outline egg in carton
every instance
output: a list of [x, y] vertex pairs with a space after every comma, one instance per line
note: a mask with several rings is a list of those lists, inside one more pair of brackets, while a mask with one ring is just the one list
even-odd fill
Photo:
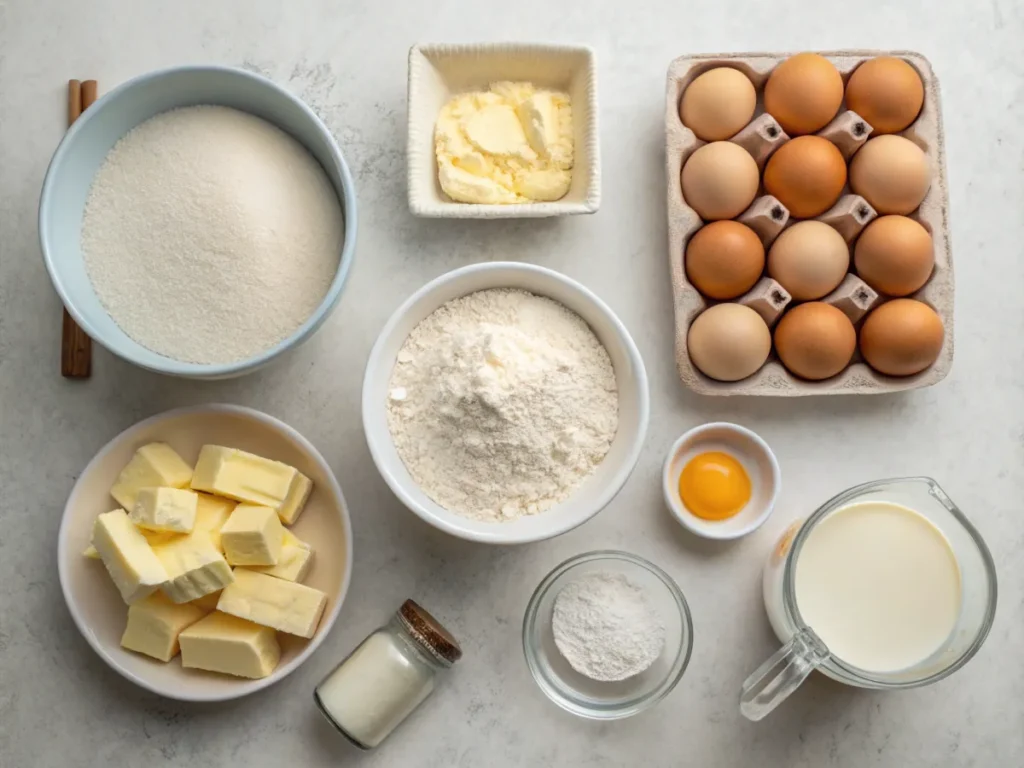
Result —
[[[905, 137], [922, 150], [927, 161], [928, 189], [918, 207], [906, 215], [923, 226], [932, 239], [935, 264], [926, 283], [909, 296], [933, 308], [942, 322], [944, 333], [936, 360], [922, 372], [907, 376], [886, 376], [868, 366], [858, 350], [844, 370], [824, 380], [812, 381], [796, 377], [780, 363], [775, 349], [757, 371], [738, 381], [719, 381], [705, 375], [693, 364], [687, 342], [690, 327], [700, 314], [718, 302], [701, 294], [688, 278], [684, 258], [691, 238], [707, 224], [697, 211], [708, 203], [693, 205], [684, 191], [705, 179], [722, 179], [714, 173], [715, 163], [694, 163], [689, 185], [681, 172], [693, 153], [708, 144], [682, 123], [680, 102], [688, 86], [702, 74], [724, 66], [743, 74], [755, 86], [752, 94], [729, 69], [701, 82], [710, 90], [736, 89], [738, 108], [733, 113], [716, 115], [718, 135], [703, 131], [710, 139], [727, 141], [746, 150], [754, 164], [728, 148], [713, 148], [735, 169], [736, 187], [712, 202], [721, 205], [706, 218], [734, 218], [756, 232], [767, 252], [777, 237], [796, 223], [788, 208], [761, 184], [761, 176], [771, 156], [791, 140], [781, 122], [764, 110], [764, 87], [774, 69], [794, 54], [780, 53], [711, 54], [679, 57], [669, 65], [666, 92], [666, 165], [670, 271], [674, 297], [677, 369], [684, 384], [699, 394], [794, 396], [817, 394], [872, 394], [907, 390], [933, 385], [947, 376], [953, 358], [953, 271], [950, 248], [944, 142], [938, 84], [928, 60], [915, 52], [854, 50], [821, 52], [841, 74], [844, 89], [857, 66], [877, 56], [892, 56], [911, 64], [925, 87], [923, 106], [912, 124], [894, 135]], [[820, 300], [842, 311], [859, 330], [867, 314], [892, 298], [869, 287], [854, 271], [853, 246], [859, 235], [879, 214], [863, 197], [852, 193], [845, 175], [835, 203], [811, 218], [831, 226], [847, 244], [850, 270], [835, 289]], [[844, 100], [828, 124], [811, 134], [828, 140], [847, 163], [872, 136], [872, 124], [848, 108]], [[772, 329], [787, 310], [799, 305], [788, 291], [765, 270], [742, 296], [731, 300], [755, 310]], [[751, 166], [757, 170], [758, 186], [751, 192]]]

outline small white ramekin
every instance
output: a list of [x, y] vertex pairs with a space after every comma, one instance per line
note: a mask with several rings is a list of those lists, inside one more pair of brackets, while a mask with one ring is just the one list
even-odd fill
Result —
[[[663, 469], [663, 493], [668, 508], [681, 524], [696, 535], [709, 539], [728, 540], [741, 538], [759, 528], [771, 515], [781, 487], [781, 473], [776, 457], [766, 442], [758, 435], [745, 427], [725, 422], [714, 422], [695, 427], [682, 435], [669, 450]], [[749, 475], [752, 486], [751, 499], [739, 513], [725, 520], [713, 521], [702, 519], [685, 507], [680, 496], [678, 483], [681, 472], [690, 459], [700, 453], [718, 450], [732, 455], [741, 463]]]

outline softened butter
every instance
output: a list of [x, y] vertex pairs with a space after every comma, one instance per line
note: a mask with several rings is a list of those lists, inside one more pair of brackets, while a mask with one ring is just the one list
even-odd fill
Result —
[[530, 83], [499, 82], [491, 85], [490, 91], [465, 93], [455, 96], [441, 110], [435, 130], [435, 144], [440, 184], [445, 193], [455, 201], [485, 204], [505, 204], [553, 201], [562, 198], [569, 190], [573, 163], [572, 111], [569, 96], [564, 93], [538, 89]]

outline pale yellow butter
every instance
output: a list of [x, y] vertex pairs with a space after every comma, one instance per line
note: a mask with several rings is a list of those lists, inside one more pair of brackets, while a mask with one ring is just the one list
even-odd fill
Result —
[[189, 604], [179, 605], [172, 602], [164, 595], [157, 592], [129, 606], [127, 624], [121, 640], [121, 647], [167, 662], [179, 653], [179, 636], [182, 631], [205, 616], [206, 612], [200, 608]]
[[238, 501], [270, 507], [275, 510], [285, 523], [290, 524], [297, 519], [302, 510], [311, 488], [311, 482], [294, 467], [236, 449], [213, 445], [205, 445], [201, 450], [191, 482], [192, 489], [227, 497]]
[[185, 489], [165, 487], [146, 487], [138, 490], [134, 507], [130, 510], [130, 517], [135, 526], [152, 531], [183, 533], [191, 532], [195, 524], [198, 496], [195, 492]]
[[177, 537], [169, 543], [156, 546], [153, 550], [166, 571], [167, 577], [161, 585], [162, 592], [175, 603], [185, 603], [222, 589], [233, 580], [231, 569], [221, 552], [214, 546], [208, 534], [203, 531], [195, 531], [189, 535]]
[[274, 630], [234, 616], [215, 611], [184, 630], [179, 637], [182, 667], [195, 668], [249, 678], [262, 678], [274, 671], [280, 659], [280, 648]]
[[140, 488], [162, 486], [176, 488], [186, 488], [192, 477], [192, 468], [166, 443], [150, 443], [139, 448], [130, 461], [121, 472], [110, 492], [113, 497], [126, 511], [134, 508], [137, 493]]
[[278, 563], [283, 543], [284, 529], [276, 511], [269, 507], [243, 503], [239, 503], [220, 530], [220, 538], [227, 561], [232, 565], [251, 566], [272, 566]]
[[312, 565], [313, 551], [309, 544], [300, 540], [285, 528], [280, 557], [276, 565], [263, 567], [251, 566], [252, 570], [286, 580], [296, 582], [300, 582], [305, 579]]
[[202, 596], [193, 600], [189, 601], [188, 605], [194, 606], [200, 609], [205, 613], [209, 613], [215, 610], [221, 594], [221, 589]]
[[[174, 539], [178, 535], [173, 533], [152, 531], [139, 528], [138, 531], [147, 541], [151, 547], [168, 542]], [[101, 560], [100, 555], [96, 548], [90, 544], [82, 553], [84, 557], [92, 559]]]
[[218, 610], [291, 634], [307, 638], [313, 637], [326, 605], [326, 595], [320, 590], [243, 568], [235, 568], [233, 583], [224, 588], [218, 603]]
[[166, 570], [145, 538], [133, 524], [124, 510], [118, 509], [98, 516], [94, 524], [92, 536], [92, 545], [97, 551], [113, 581], [125, 602], [131, 604], [148, 596], [167, 580]]
[[223, 552], [220, 540], [220, 529], [227, 520], [231, 513], [237, 505], [237, 501], [203, 493], [198, 493], [196, 515], [195, 530], [207, 531], [214, 545]]
[[302, 473], [296, 472], [296, 476], [288, 495], [277, 511], [282, 523], [289, 525], [293, 524], [303, 510], [312, 490], [312, 481]]
[[501, 204], [552, 201], [562, 198], [569, 190], [574, 160], [574, 148], [571, 101], [566, 93], [539, 89], [529, 83], [499, 82], [491, 85], [490, 91], [461, 94], [452, 98], [441, 110], [435, 128], [435, 150], [441, 187], [448, 196], [459, 202]]

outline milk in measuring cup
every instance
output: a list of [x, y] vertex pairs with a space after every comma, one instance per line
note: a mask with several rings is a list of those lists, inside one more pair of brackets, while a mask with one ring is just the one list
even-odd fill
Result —
[[889, 674], [923, 662], [945, 645], [959, 617], [961, 606], [961, 573], [954, 553], [945, 535], [925, 516], [907, 507], [884, 501], [866, 501], [845, 506], [824, 518], [809, 533], [795, 562], [795, 602], [805, 624], [811, 627], [838, 660], [867, 671]]

